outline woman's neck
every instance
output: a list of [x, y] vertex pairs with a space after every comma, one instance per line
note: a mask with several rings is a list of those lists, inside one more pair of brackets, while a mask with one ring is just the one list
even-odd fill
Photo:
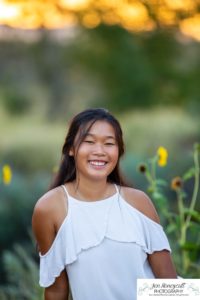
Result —
[[72, 187], [72, 191], [75, 197], [81, 200], [93, 201], [96, 200], [104, 199], [110, 196], [114, 193], [112, 185], [106, 181], [98, 181], [94, 182], [93, 180], [92, 184], [86, 180], [77, 180], [73, 182], [72, 181], [71, 189]]

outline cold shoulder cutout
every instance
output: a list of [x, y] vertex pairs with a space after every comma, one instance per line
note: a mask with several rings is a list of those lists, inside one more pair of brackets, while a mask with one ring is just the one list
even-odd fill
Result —
[[[157, 223], [142, 213], [127, 202], [120, 194], [116, 185], [116, 193], [108, 198], [97, 201], [81, 201], [70, 196], [65, 186], [62, 186], [68, 198], [68, 214], [63, 222], [51, 247], [48, 252], [43, 255], [40, 254], [40, 286], [47, 287], [51, 285], [64, 269], [66, 269], [72, 293], [73, 300], [134, 300], [136, 288], [136, 278], [154, 278], [153, 272], [148, 262], [147, 255], [157, 251], [167, 250], [171, 251], [170, 245], [161, 225]], [[99, 296], [95, 293], [98, 288]]]
[[135, 189], [131, 188], [123, 187], [121, 190], [121, 195], [124, 200], [134, 208], [148, 217], [157, 223], [160, 224], [160, 220], [155, 208], [151, 200], [147, 194], [140, 190]]

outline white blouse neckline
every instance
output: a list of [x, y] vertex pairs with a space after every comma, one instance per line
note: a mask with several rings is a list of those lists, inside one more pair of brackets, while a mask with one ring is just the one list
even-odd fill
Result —
[[114, 184], [116, 192], [112, 195], [106, 198], [98, 200], [93, 200], [87, 201], [78, 199], [70, 195], [65, 185], [62, 185], [62, 186], [64, 189], [69, 200], [70, 199], [71, 199], [78, 204], [89, 205], [95, 205], [100, 203], [102, 204], [106, 202], [107, 203], [115, 198], [119, 193], [118, 188], [116, 184]]

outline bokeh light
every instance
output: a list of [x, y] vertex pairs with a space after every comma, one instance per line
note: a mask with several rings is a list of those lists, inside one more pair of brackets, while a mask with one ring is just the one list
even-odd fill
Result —
[[35, 0], [26, 1], [20, 0], [0, 0], [0, 24], [18, 28], [31, 29], [39, 28], [43, 27], [51, 29], [75, 25], [79, 22], [84, 26], [88, 28], [96, 28], [101, 22], [110, 25], [117, 24], [130, 31], [142, 31], [153, 30], [157, 26], [175, 26], [179, 28], [182, 33], [200, 41], [199, 16], [199, 0], [146, 0], [142, 1], [136, 0], [101, 0], [97, 1], [93, 0], [49, 0], [45, 1]]
[[181, 30], [183, 34], [190, 36], [199, 41], [200, 41], [200, 14], [196, 14], [194, 17], [190, 18], [187, 19], [181, 22], [180, 26], [180, 30]]

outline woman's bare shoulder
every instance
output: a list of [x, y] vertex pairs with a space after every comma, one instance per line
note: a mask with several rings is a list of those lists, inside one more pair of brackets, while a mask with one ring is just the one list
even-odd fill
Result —
[[35, 205], [33, 213], [36, 214], [48, 214], [54, 211], [55, 207], [56, 206], [58, 202], [60, 197], [62, 197], [62, 192], [60, 188], [61, 187], [57, 187], [51, 190], [50, 190], [40, 197], [37, 201]]
[[60, 188], [56, 188], [49, 191], [42, 196], [38, 199], [33, 210], [33, 214], [32, 219], [37, 221], [42, 221], [44, 217], [45, 218], [53, 218], [53, 217], [58, 209], [58, 203], [61, 196], [61, 192]]
[[67, 213], [67, 202], [62, 188], [61, 187], [57, 187], [53, 189], [44, 194], [41, 198], [38, 199], [33, 210], [32, 221], [33, 227], [36, 228], [39, 226], [43, 226], [43, 224], [49, 223], [53, 225], [57, 230], [65, 217]]
[[66, 211], [64, 205], [64, 196], [62, 188], [58, 187], [47, 192], [37, 201], [33, 211], [32, 220], [32, 228], [40, 250], [43, 254], [47, 251], [51, 245], [59, 228], [63, 221], [66, 215]]
[[158, 223], [160, 223], [160, 220], [155, 208], [151, 200], [148, 195], [144, 192], [138, 189], [127, 187], [122, 187], [121, 190], [121, 194], [124, 199], [125, 200], [132, 206], [148, 217], [154, 221]]

